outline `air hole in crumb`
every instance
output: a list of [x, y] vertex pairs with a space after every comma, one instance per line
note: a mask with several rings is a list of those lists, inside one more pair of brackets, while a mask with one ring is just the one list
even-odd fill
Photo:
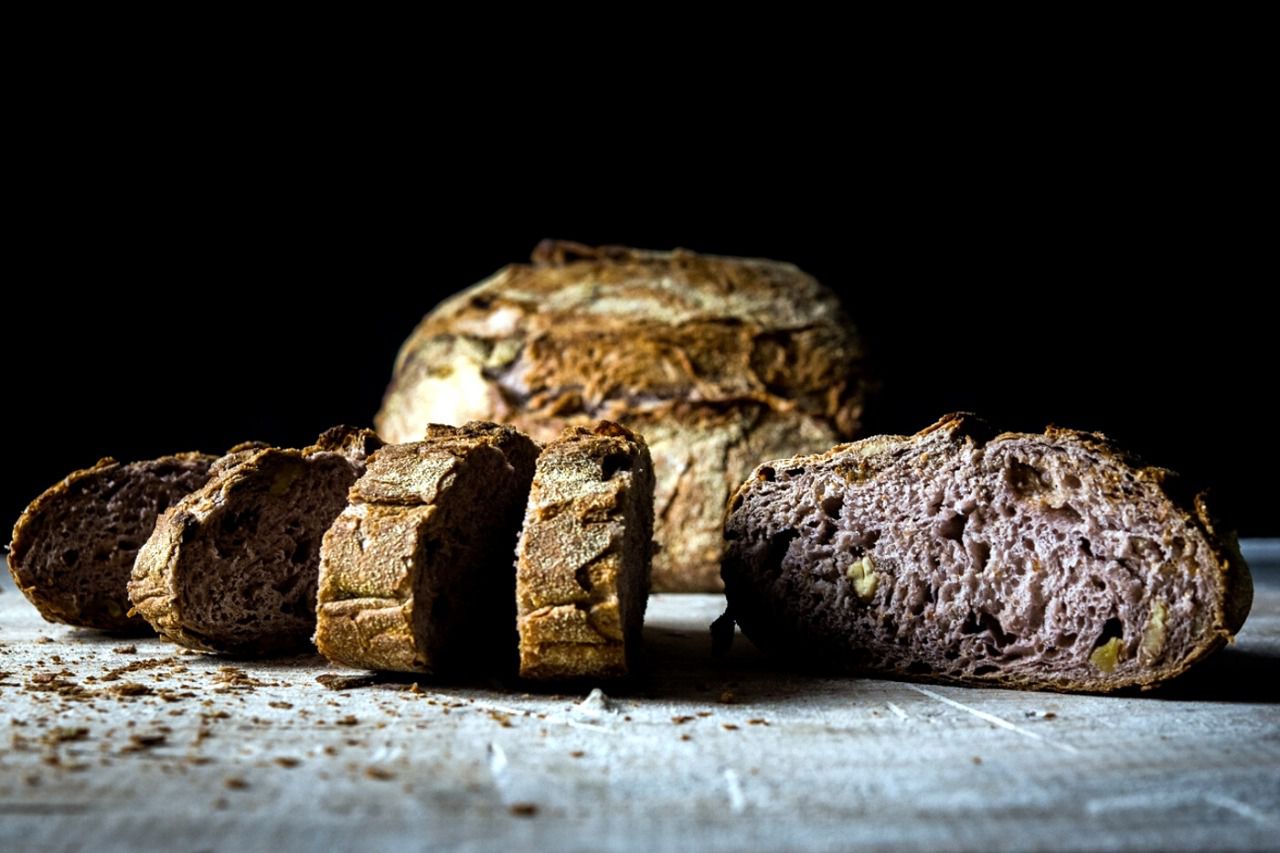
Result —
[[1094, 649], [1104, 645], [1112, 639], [1123, 639], [1123, 624], [1120, 619], [1114, 617], [1107, 620], [1103, 626], [1102, 632], [1094, 644]]
[[1073, 490], [1077, 490], [1081, 488], [1081, 482], [1079, 478], [1072, 474], [1067, 474], [1062, 479], [1062, 484], [1067, 488]]
[[73, 565], [78, 561], [79, 553], [77, 549], [65, 549], [62, 554], [62, 560], [64, 564], [69, 566]]
[[631, 470], [632, 460], [630, 455], [622, 453], [610, 453], [604, 457], [602, 464], [602, 475], [604, 480], [609, 480], [615, 475], [621, 471], [627, 471]]
[[929, 674], [933, 672], [932, 668], [929, 664], [919, 661], [911, 663], [906, 669], [906, 672], [912, 674]]
[[305, 564], [309, 560], [311, 553], [311, 542], [307, 539], [303, 539], [298, 541], [290, 558], [292, 562], [299, 564]]
[[768, 466], [760, 468], [757, 475], [760, 479], [771, 482], [775, 479], [776, 473], [772, 467]]
[[973, 541], [970, 547], [970, 552], [974, 569], [980, 573], [985, 571], [989, 561], [991, 550], [990, 545], [986, 542], [980, 541]]
[[575, 572], [575, 579], [579, 586], [585, 591], [590, 592], [593, 586], [588, 566], [580, 566]]
[[1081, 552], [1087, 556], [1092, 557], [1094, 556], [1090, 540], [1081, 537], [1078, 541]]
[[272, 588], [282, 595], [286, 596], [294, 590], [303, 578], [303, 573], [299, 572], [295, 572], [287, 576], [272, 584]]
[[976, 667], [973, 671], [974, 676], [980, 676], [993, 673], [997, 671], [998, 667], [991, 665], [983, 665]]
[[769, 538], [767, 552], [764, 565], [767, 571], [777, 573], [781, 568], [782, 563], [789, 549], [791, 542], [799, 536], [798, 530], [790, 529], [783, 529]]
[[1078, 524], [1082, 522], [1082, 518], [1079, 512], [1074, 509], [1070, 504], [1065, 503], [1060, 507], [1045, 507], [1044, 514], [1051, 520], [1055, 520], [1069, 524]]
[[826, 515], [833, 519], [839, 519], [843, 506], [843, 497], [839, 495], [825, 497], [821, 502], [821, 506]]
[[784, 474], [789, 478], [792, 478], [800, 476], [805, 473], [805, 468], [791, 468], [785, 470]]
[[939, 523], [937, 530], [938, 535], [944, 538], [953, 540], [958, 542], [962, 541], [963, 533], [968, 520], [967, 516], [960, 514], [955, 514]]
[[1101, 590], [1106, 590], [1106, 583], [1098, 576], [1090, 576], [1090, 585], [1096, 589]]
[[829, 544], [832, 540], [837, 529], [830, 521], [824, 520], [815, 537], [818, 544]]
[[1005, 480], [1014, 492], [1024, 496], [1041, 492], [1046, 490], [1042, 472], [1036, 467], [1012, 460], [1005, 472]]
[[996, 648], [1003, 649], [1017, 639], [1016, 635], [1011, 635], [1005, 632], [998, 618], [983, 610], [979, 615], [980, 622], [990, 635]]

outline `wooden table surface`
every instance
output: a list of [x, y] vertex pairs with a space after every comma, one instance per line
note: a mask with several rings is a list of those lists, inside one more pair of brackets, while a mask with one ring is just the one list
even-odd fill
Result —
[[707, 625], [721, 610], [719, 595], [654, 595], [646, 628], [652, 671], [642, 683], [609, 695], [531, 695], [496, 684], [463, 685], [395, 680], [325, 686], [316, 677], [349, 675], [312, 656], [262, 663], [181, 653], [156, 639], [125, 640], [43, 622], [9, 582], [0, 592], [0, 724], [7, 730], [0, 758], [0, 850], [358, 850], [451, 849], [731, 850], [764, 849], [1092, 850], [1277, 849], [1280, 834], [1280, 541], [1249, 543], [1257, 590], [1252, 616], [1235, 644], [1183, 683], [1158, 695], [1116, 698], [918, 685], [878, 680], [819, 678], [779, 671], [740, 637], [726, 660], [711, 660]]

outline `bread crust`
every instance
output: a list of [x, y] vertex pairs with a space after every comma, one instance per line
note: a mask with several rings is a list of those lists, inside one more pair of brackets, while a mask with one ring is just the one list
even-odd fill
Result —
[[186, 452], [135, 463], [121, 463], [110, 457], [102, 458], [92, 467], [74, 471], [49, 488], [28, 505], [13, 527], [8, 559], [9, 570], [17, 586], [47, 621], [112, 631], [143, 632], [149, 630], [145, 621], [130, 615], [126, 586], [121, 584], [118, 596], [104, 601], [85, 602], [41, 584], [32, 568], [27, 565], [27, 557], [38, 538], [55, 518], [68, 511], [68, 504], [78, 489], [93, 480], [108, 478], [125, 478], [160, 465], [192, 465], [207, 469], [218, 457], [197, 452]]
[[[726, 526], [750, 494], [765, 469], [782, 470], [838, 460], [858, 479], [872, 478], [899, 452], [933, 441], [941, 448], [960, 442], [971, 442], [989, 449], [1009, 441], [1046, 440], [1075, 448], [1123, 467], [1140, 481], [1153, 485], [1168, 503], [1170, 523], [1187, 523], [1203, 540], [1212, 553], [1216, 570], [1211, 625], [1190, 653], [1169, 665], [1140, 670], [1125, 679], [1107, 678], [1055, 681], [1000, 672], [960, 679], [896, 670], [887, 674], [912, 680], [989, 685], [1066, 692], [1109, 692], [1129, 688], [1148, 690], [1176, 677], [1230, 641], [1243, 625], [1252, 604], [1253, 586], [1249, 570], [1240, 552], [1235, 534], [1214, 515], [1208, 494], [1188, 488], [1178, 475], [1166, 469], [1148, 466], [1101, 434], [1049, 426], [1043, 434], [997, 432], [976, 416], [964, 412], [946, 415], [914, 436], [877, 436], [833, 447], [827, 452], [762, 463], [735, 492], [725, 513]], [[745, 577], [739, 577], [732, 560], [726, 559], [723, 567], [729, 613], [752, 641], [769, 650], [796, 653], [796, 639], [773, 618], [775, 603], [762, 598]]]
[[860, 341], [833, 293], [794, 266], [774, 261], [701, 255], [680, 248], [668, 253], [543, 241], [530, 264], [514, 264], [441, 304], [426, 317], [402, 347], [376, 425], [388, 441], [416, 440], [427, 423], [483, 419], [513, 424], [542, 442], [554, 439], [565, 426], [592, 426], [599, 418], [619, 422], [645, 436], [656, 467], [657, 530], [663, 549], [654, 560], [653, 581], [658, 590], [711, 590], [719, 588], [720, 520], [725, 500], [758, 459], [823, 449], [854, 434], [860, 421], [865, 388]]
[[[325, 533], [321, 549], [315, 641], [320, 652], [336, 663], [357, 668], [412, 672], [432, 672], [457, 667], [458, 643], [451, 638], [433, 636], [432, 609], [437, 591], [427, 573], [437, 570], [425, 552], [449, 533], [451, 513], [446, 505], [459, 483], [488, 480], [494, 490], [527, 490], [537, 452], [537, 445], [514, 428], [473, 421], [460, 427], [429, 425], [424, 441], [385, 447], [371, 458], [367, 472], [351, 489], [348, 506]], [[492, 594], [505, 597], [489, 603], [492, 611], [513, 614], [510, 550], [504, 553], [507, 583], [492, 583]], [[519, 504], [512, 514], [511, 549], [525, 491], [514, 497], [500, 492], [493, 500]], [[480, 637], [490, 645], [507, 645], [503, 652], [508, 658], [514, 635], [510, 621], [500, 636]], [[439, 649], [452, 641], [456, 660], [439, 660]], [[492, 663], [493, 654], [472, 654], [479, 664]], [[484, 571], [491, 566], [462, 566], [465, 571]], [[485, 507], [466, 506], [454, 510], [480, 512]]]
[[517, 553], [517, 595], [521, 676], [549, 680], [627, 676], [632, 671], [637, 653], [650, 581], [654, 481], [652, 462], [643, 438], [615, 423], [604, 421], [592, 428], [570, 427], [545, 448], [539, 459]]

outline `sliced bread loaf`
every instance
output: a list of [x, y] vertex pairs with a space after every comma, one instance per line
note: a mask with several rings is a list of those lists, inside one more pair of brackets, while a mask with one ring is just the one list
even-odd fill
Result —
[[152, 532], [159, 515], [172, 504], [204, 484], [217, 457], [198, 453], [186, 453], [152, 460], [123, 464], [107, 457], [88, 469], [76, 471], [44, 492], [26, 508], [14, 527], [8, 560], [9, 568], [18, 586], [46, 620], [106, 630], [134, 632], [150, 630], [142, 617], [131, 616], [127, 588], [136, 553]]
[[732, 498], [725, 526], [727, 551], [722, 570], [731, 615], [755, 643], [811, 664], [831, 662], [859, 671], [949, 681], [1061, 690], [1106, 691], [1133, 686], [1150, 687], [1176, 676], [1232, 638], [1246, 619], [1252, 596], [1251, 580], [1232, 535], [1214, 521], [1202, 495], [1186, 492], [1172, 472], [1142, 466], [1100, 435], [1051, 428], [1044, 434], [995, 434], [971, 416], [952, 415], [912, 437], [877, 437], [837, 447], [825, 454], [790, 458], [761, 465]]
[[520, 675], [535, 679], [563, 679], [625, 676], [632, 671], [638, 649], [650, 582], [654, 496], [654, 473], [648, 449], [641, 437], [612, 422], [603, 421], [593, 428], [568, 427], [539, 456], [518, 550], [517, 581]]
[[473, 421], [461, 427], [430, 425], [423, 441], [385, 447], [372, 456], [367, 470], [350, 491], [350, 504], [323, 536], [315, 643], [321, 652], [333, 661], [353, 667], [412, 672], [459, 671], [470, 665], [482, 670], [513, 659], [515, 614], [513, 553], [538, 451], [536, 443], [513, 428]]
[[347, 491], [364, 469], [367, 454], [381, 444], [372, 431], [340, 426], [324, 433], [313, 446], [300, 450], [243, 445], [217, 464], [211, 481], [164, 512], [138, 554], [128, 589], [136, 611], [163, 635], [192, 649], [246, 654], [285, 652], [306, 646], [314, 627], [317, 571], [321, 536], [347, 503]]

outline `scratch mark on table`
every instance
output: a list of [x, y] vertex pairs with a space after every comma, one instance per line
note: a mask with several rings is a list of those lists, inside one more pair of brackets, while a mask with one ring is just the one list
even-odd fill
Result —
[[944, 696], [932, 690], [913, 684], [905, 684], [904, 686], [949, 706], [965, 712], [985, 721], [1051, 747], [1070, 754], [1078, 754], [1080, 750], [1068, 744], [1048, 739], [1035, 732], [1028, 730], [998, 716], [972, 707]]
[[739, 814], [745, 811], [747, 805], [738, 774], [732, 769], [726, 768], [723, 772], [729, 799], [729, 806], [732, 813]]
[[1211, 804], [1231, 811], [1240, 816], [1255, 822], [1263, 826], [1271, 826], [1277, 823], [1276, 817], [1261, 811], [1231, 796], [1217, 793], [1209, 793], [1204, 795], [1204, 799]]

